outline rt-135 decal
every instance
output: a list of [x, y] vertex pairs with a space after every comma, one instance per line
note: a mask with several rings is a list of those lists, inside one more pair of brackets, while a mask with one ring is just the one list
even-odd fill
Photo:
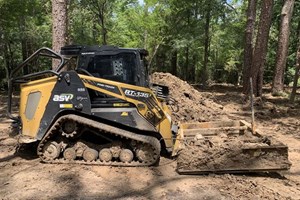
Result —
[[135, 97], [148, 98], [152, 95], [151, 94], [146, 92], [137, 91], [133, 90], [125, 89], [124, 94], [127, 96]]

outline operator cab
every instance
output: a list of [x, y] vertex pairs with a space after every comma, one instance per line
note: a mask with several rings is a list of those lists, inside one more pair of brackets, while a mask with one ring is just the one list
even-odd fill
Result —
[[61, 54], [67, 56], [77, 57], [77, 63], [76, 70], [80, 73], [85, 73], [97, 77], [110, 80], [144, 87], [149, 87], [149, 79], [147, 67], [147, 62], [145, 58], [148, 54], [147, 50], [135, 48], [120, 48], [113, 46], [84, 46], [72, 45], [70, 46], [66, 46], [61, 48]]
[[[132, 48], [121, 48], [113, 46], [68, 46], [61, 49], [61, 54], [66, 56], [77, 57], [77, 64], [75, 69], [78, 73], [122, 83], [120, 90], [124, 92], [124, 96], [141, 101], [146, 104], [149, 103], [148, 107], [151, 109], [156, 106], [155, 99], [147, 92], [143, 92], [146, 88], [150, 90], [149, 81], [149, 76], [147, 66], [147, 62], [145, 58], [149, 53], [144, 49]], [[117, 122], [126, 126], [138, 128], [142, 130], [155, 130], [153, 125], [158, 123], [159, 119], [153, 115], [149, 117], [149, 121], [143, 121], [147, 117], [140, 115], [137, 105], [125, 99], [117, 97], [106, 92], [101, 92], [90, 87], [86, 87], [88, 92], [91, 104], [91, 111], [92, 115], [104, 119]], [[167, 99], [168, 93], [168, 88], [157, 84], [152, 84], [152, 88], [159, 99]], [[135, 90], [135, 87], [126, 86], [125, 84], [140, 86], [142, 91]], [[133, 92], [131, 95], [126, 95], [126, 91]], [[93, 79], [97, 84], [102, 81]], [[135, 93], [146, 96], [134, 96]], [[158, 111], [160, 115], [162, 115], [164, 111]], [[144, 106], [141, 102], [138, 104]]]
[[[120, 48], [113, 46], [84, 46], [72, 45], [70, 46], [61, 47], [61, 54], [65, 56], [65, 57], [76, 58], [76, 66], [75, 70], [80, 74], [91, 76], [118, 82], [149, 88], [149, 77], [145, 58], [148, 54], [147, 50], [141, 49]], [[91, 111], [93, 115], [105, 119], [118, 122], [131, 127], [139, 127], [138, 122], [139, 116], [138, 112], [134, 104], [128, 102], [122, 99], [117, 98], [90, 88], [87, 88], [91, 104]], [[127, 113], [125, 117], [121, 114]]]

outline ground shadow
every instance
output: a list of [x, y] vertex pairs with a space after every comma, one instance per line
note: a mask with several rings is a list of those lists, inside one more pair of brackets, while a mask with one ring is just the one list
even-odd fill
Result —
[[13, 154], [11, 155], [5, 156], [7, 157], [0, 158], [0, 162], [4, 162], [9, 161], [15, 158], [19, 157], [26, 160], [33, 160], [38, 158], [36, 151], [36, 145], [38, 144], [20, 144], [16, 146], [15, 145], [15, 150]]
[[[115, 185], [108, 182], [106, 189], [92, 194], [87, 193], [87, 191], [84, 191], [84, 186], [77, 177], [69, 173], [58, 178], [61, 183], [66, 182], [70, 184], [63, 184], [67, 187], [63, 189], [65, 190], [64, 194], [53, 198], [54, 199], [105, 199], [109, 200], [122, 199], [157, 199], [162, 198], [168, 196], [168, 199], [177, 199], [181, 200], [186, 199], [223, 199], [229, 197], [226, 193], [220, 193], [219, 188], [216, 187], [214, 192], [207, 191], [209, 186], [205, 185], [196, 185], [192, 187], [196, 190], [194, 194], [188, 194], [179, 189], [176, 182], [181, 181], [186, 181], [192, 179], [198, 179], [210, 177], [214, 177], [224, 179], [218, 174], [211, 174], [198, 176], [194, 175], [185, 175], [175, 176], [170, 178], [166, 178], [162, 175], [160, 171], [153, 167], [153, 177], [150, 181], [150, 185], [138, 189], [132, 186], [130, 182], [126, 182], [126, 185], [118, 184]], [[235, 176], [240, 178], [249, 177], [265, 177], [285, 180], [287, 178], [276, 173], [245, 173], [241, 174], [227, 174], [230, 176]], [[166, 185], [174, 185], [175, 188], [167, 189]], [[164, 192], [161, 191], [160, 188], [164, 188]]]

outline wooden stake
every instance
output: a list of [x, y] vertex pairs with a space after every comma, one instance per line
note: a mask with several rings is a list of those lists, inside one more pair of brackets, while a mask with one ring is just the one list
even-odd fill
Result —
[[251, 109], [252, 117], [251, 124], [252, 134], [255, 135], [255, 125], [254, 114], [254, 110], [253, 95], [253, 88], [252, 77], [250, 77], [250, 93]]

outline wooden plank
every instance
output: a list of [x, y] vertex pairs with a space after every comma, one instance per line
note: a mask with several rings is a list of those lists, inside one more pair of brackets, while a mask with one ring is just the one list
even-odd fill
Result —
[[244, 169], [238, 168], [232, 168], [213, 170], [208, 170], [210, 169], [202, 170], [193, 170], [181, 169], [177, 169], [177, 172], [182, 175], [202, 175], [212, 173], [221, 173], [219, 174], [230, 173], [235, 174], [248, 173], [267, 172], [273, 172], [286, 171], [290, 169], [290, 165], [286, 164], [288, 165], [286, 165], [279, 167], [273, 167], [267, 168], [269, 167], [259, 168], [242, 168]]
[[[252, 125], [244, 120], [240, 120], [241, 125], [246, 126], [247, 126], [247, 130], [251, 131], [252, 133]], [[257, 137], [262, 137], [263, 134], [258, 130], [256, 128], [254, 135], [259, 136]]]
[[225, 127], [211, 128], [207, 128], [189, 129], [183, 129], [183, 132], [184, 136], [190, 136], [200, 134], [204, 136], [207, 135], [216, 135], [219, 133], [217, 132], [226, 131], [234, 131], [247, 130], [247, 126], [238, 126], [236, 127]]
[[236, 120], [231, 120], [229, 121], [220, 121], [204, 122], [188, 123], [184, 123], [180, 124], [180, 128], [185, 129], [191, 129], [208, 128], [212, 128], [225, 127], [229, 127], [238, 126], [240, 125], [240, 121]]

